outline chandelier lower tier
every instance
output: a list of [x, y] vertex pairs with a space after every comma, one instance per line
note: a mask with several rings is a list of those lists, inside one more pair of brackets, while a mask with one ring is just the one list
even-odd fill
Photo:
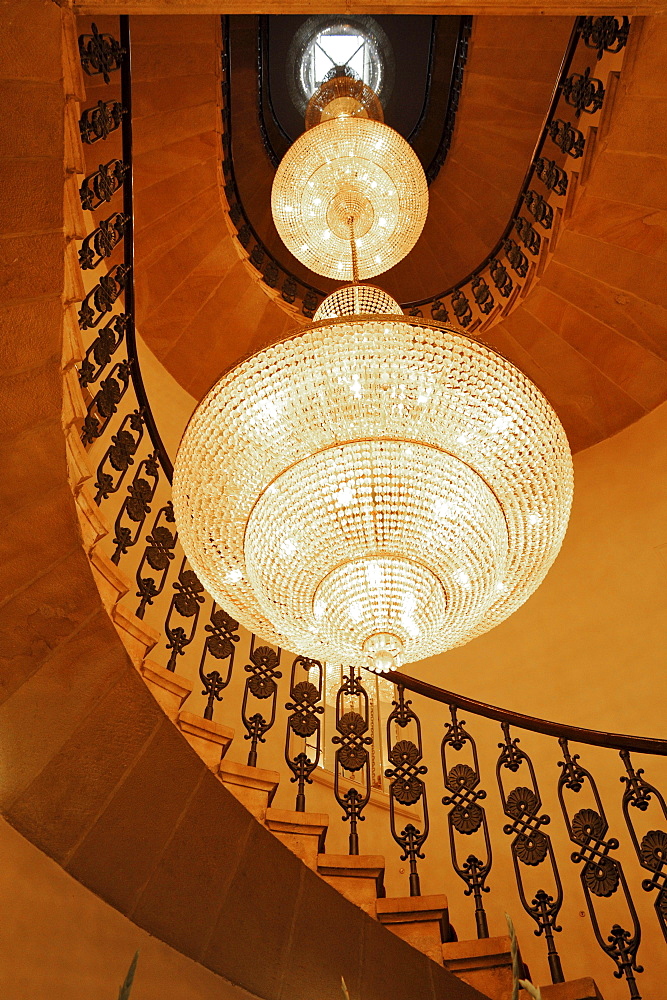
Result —
[[566, 435], [554, 411], [536, 387], [508, 361], [483, 344], [442, 325], [394, 315], [349, 315], [322, 321], [241, 363], [221, 378], [195, 412], [179, 449], [174, 482], [174, 503], [181, 540], [193, 568], [216, 601], [259, 636], [298, 653], [323, 660], [385, 670], [443, 652], [489, 630], [514, 612], [541, 583], [560, 547], [570, 513], [573, 469]]

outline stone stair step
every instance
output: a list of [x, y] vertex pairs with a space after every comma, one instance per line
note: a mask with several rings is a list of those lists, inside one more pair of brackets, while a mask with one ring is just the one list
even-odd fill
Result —
[[217, 771], [221, 760], [232, 741], [234, 736], [234, 730], [230, 728], [187, 711], [180, 711], [177, 717], [177, 724], [184, 736], [210, 769]]
[[385, 858], [381, 856], [319, 854], [317, 858], [317, 871], [324, 880], [349, 900], [373, 917], [377, 918], [376, 909], [377, 899], [385, 896], [384, 882]]
[[278, 772], [222, 759], [218, 764], [217, 773], [231, 793], [262, 823], [278, 788], [280, 777]]
[[489, 938], [447, 942], [442, 944], [444, 967], [468, 984], [494, 1000], [511, 1000], [513, 984], [511, 946], [509, 935]]
[[[594, 980], [588, 977], [568, 981], [563, 983], [540, 986], [542, 1000], [604, 1000]], [[519, 1000], [532, 1000], [527, 991], [521, 990], [519, 994]]]
[[170, 671], [151, 660], [146, 658], [141, 666], [141, 672], [155, 699], [172, 721], [176, 722], [182, 706], [193, 690], [193, 681], [175, 672]]
[[111, 609], [111, 619], [133, 663], [140, 668], [149, 653], [158, 643], [160, 639], [160, 634], [143, 620], [139, 618], [119, 601]]
[[316, 871], [318, 866], [318, 856], [324, 853], [326, 835], [329, 823], [328, 814], [302, 812], [272, 808], [266, 810], [265, 826], [310, 868]]
[[438, 964], [443, 965], [442, 943], [448, 934], [449, 925], [447, 896], [440, 894], [435, 895], [376, 899], [377, 919], [409, 944], [426, 955]]

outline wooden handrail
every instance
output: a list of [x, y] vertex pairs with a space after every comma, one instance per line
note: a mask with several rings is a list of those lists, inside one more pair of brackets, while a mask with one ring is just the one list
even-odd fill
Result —
[[507, 723], [518, 728], [569, 740], [580, 743], [613, 749], [667, 756], [667, 740], [610, 733], [582, 728], [541, 719], [484, 703], [443, 689], [417, 678], [396, 671], [390, 675], [391, 681], [414, 693], [449, 706], [455, 706], [459, 709], [503, 723]]

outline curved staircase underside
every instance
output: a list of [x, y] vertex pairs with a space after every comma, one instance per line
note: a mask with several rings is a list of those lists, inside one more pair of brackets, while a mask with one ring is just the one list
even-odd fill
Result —
[[[530, 376], [556, 407], [575, 451], [590, 446], [630, 424], [667, 397], [667, 334], [665, 179], [667, 151], [659, 128], [667, 99], [667, 72], [660, 59], [667, 31], [664, 20], [637, 18], [633, 23], [625, 67], [596, 146], [588, 174], [545, 273], [511, 315], [495, 325], [485, 336]], [[150, 348], [181, 385], [198, 400], [222, 372], [241, 358], [283, 337], [303, 319], [282, 309], [268, 294], [230, 233], [220, 190], [220, 150], [218, 94], [219, 21], [216, 17], [135, 18], [134, 34], [136, 221], [138, 327]], [[500, 59], [496, 46], [513, 40], [500, 35], [502, 19], [473, 33], [453, 148], [431, 192], [437, 218], [450, 232], [467, 219], [464, 244], [471, 252], [456, 268], [478, 264], [510, 211], [518, 179], [527, 165], [542, 115], [511, 106], [517, 134], [484, 118], [495, 103], [504, 109], [534, 87], [530, 77], [541, 50], [537, 46], [527, 61]], [[564, 52], [567, 33], [560, 18], [551, 22]], [[541, 114], [545, 113], [551, 83], [540, 90]]]

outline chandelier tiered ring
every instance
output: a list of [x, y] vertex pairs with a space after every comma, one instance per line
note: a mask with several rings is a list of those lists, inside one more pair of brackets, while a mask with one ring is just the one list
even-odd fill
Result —
[[[444, 325], [402, 316], [398, 305], [381, 288], [355, 283], [338, 289], [320, 305], [313, 324], [237, 365], [220, 379], [194, 413], [179, 449], [174, 480], [174, 504], [181, 541], [194, 570], [216, 601], [259, 636], [305, 656], [384, 671], [434, 655], [471, 640], [506, 619], [539, 586], [559, 550], [568, 521], [572, 492], [572, 465], [566, 434], [552, 408], [532, 382], [507, 360], [477, 340]], [[281, 166], [275, 178], [285, 215], [275, 215], [279, 230], [293, 240], [309, 241], [318, 273], [366, 273], [378, 273], [393, 260], [393, 247], [411, 247], [421, 226], [419, 184], [407, 183], [409, 212], [401, 213], [406, 197], [397, 177], [383, 182], [395, 239], [386, 246], [376, 236], [379, 212], [373, 199], [368, 217], [361, 193], [375, 188], [349, 187], [350, 179], [376, 177], [361, 153], [372, 146], [365, 128], [386, 127], [368, 119], [328, 120], [306, 132], [290, 151], [292, 180]], [[325, 150], [330, 129], [346, 129], [346, 154], [323, 164], [307, 146], [308, 138], [326, 129]], [[330, 216], [346, 197], [339, 231]], [[363, 236], [359, 220], [370, 220]], [[302, 261], [312, 252], [301, 246]]]

